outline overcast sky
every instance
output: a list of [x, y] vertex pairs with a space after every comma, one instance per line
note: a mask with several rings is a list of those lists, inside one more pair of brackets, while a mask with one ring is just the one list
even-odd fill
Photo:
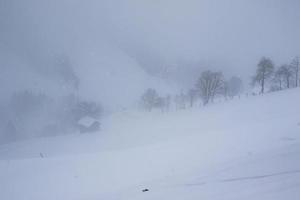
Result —
[[[65, 55], [71, 60], [77, 73], [86, 83], [90, 80], [96, 80], [90, 84], [83, 85], [83, 91], [91, 90], [89, 94], [96, 92], [90, 85], [97, 83], [96, 78], [102, 86], [107, 81], [127, 75], [119, 85], [127, 82], [134, 91], [141, 91], [142, 86], [131, 86], [142, 82], [144, 87], [153, 84], [141, 68], [141, 63], [146, 62], [147, 67], [158, 65], [172, 65], [180, 61], [205, 63], [202, 67], [214, 68], [222, 70], [229, 74], [234, 74], [244, 77], [250, 77], [260, 57], [264, 56], [271, 57], [277, 65], [288, 62], [295, 56], [300, 54], [300, 1], [296, 0], [172, 0], [49, 0], [0, 0], [0, 48], [1, 68], [20, 69], [15, 72], [14, 78], [18, 77], [22, 64], [25, 71], [30, 68], [40, 72], [39, 68], [46, 68], [50, 66], [49, 61], [57, 55]], [[102, 77], [106, 73], [110, 73], [109, 77]], [[107, 98], [117, 98], [108, 94]], [[116, 77], [110, 70], [116, 71]], [[120, 70], [123, 74], [118, 74]], [[114, 88], [114, 84], [109, 85]]]

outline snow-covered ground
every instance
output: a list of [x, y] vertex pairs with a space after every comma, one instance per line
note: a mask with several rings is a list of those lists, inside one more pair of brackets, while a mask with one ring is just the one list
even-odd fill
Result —
[[[285, 199], [294, 200], [300, 200], [300, 117], [299, 113], [300, 89], [293, 89], [259, 96], [232, 100], [203, 107], [165, 113], [156, 112], [148, 113], [126, 111], [122, 113], [115, 113], [103, 121], [102, 131], [96, 134], [72, 135], [48, 138], [39, 138], [0, 146], [0, 199], [7, 200], [141, 200], [167, 199], [174, 200], [204, 199], [209, 200], [281, 200]], [[146, 187], [149, 192], [142, 192]]]

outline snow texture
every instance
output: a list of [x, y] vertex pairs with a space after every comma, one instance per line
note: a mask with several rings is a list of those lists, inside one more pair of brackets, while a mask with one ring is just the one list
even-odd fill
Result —
[[209, 200], [296, 200], [300, 199], [300, 166], [299, 107], [300, 93], [299, 88], [265, 95], [232, 100], [187, 110], [165, 113], [157, 112], [147, 113], [128, 111], [113, 114], [103, 122], [102, 130], [98, 133], [69, 135], [49, 138], [39, 138], [0, 146], [0, 199], [7, 200], [149, 200], [157, 199], [184, 200], [204, 199]]

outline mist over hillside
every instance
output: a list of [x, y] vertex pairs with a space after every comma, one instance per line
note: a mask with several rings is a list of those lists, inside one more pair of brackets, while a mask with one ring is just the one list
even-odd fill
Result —
[[[12, 0], [1, 0], [0, 5], [0, 61], [1, 107], [7, 108], [2, 113], [2, 117], [7, 119], [4, 124], [17, 124], [22, 122], [13, 116], [18, 116], [13, 109], [12, 101], [21, 102], [25, 99], [29, 102], [39, 99], [44, 106], [59, 108], [66, 98], [73, 102], [78, 101], [71, 110], [83, 102], [100, 105], [105, 112], [139, 108], [141, 96], [149, 88], [155, 89], [161, 97], [160, 102], [172, 100], [178, 104], [194, 96], [194, 88], [202, 72], [207, 70], [220, 72], [227, 81], [234, 76], [244, 81], [243, 88], [248, 89], [258, 61], [262, 56], [266, 56], [279, 66], [287, 62], [299, 54], [300, 48], [298, 37], [300, 30], [297, 19], [300, 17], [298, 12], [299, 2], [292, 0], [284, 1], [274, 0], [271, 5], [268, 0], [243, 2], [237, 0], [219, 1], [199, 1], [191, 0], [184, 2], [178, 0], [146, 1], [130, 0], [126, 1], [94, 0], [83, 1], [79, 0], [30, 0], [26, 1]], [[31, 102], [26, 107], [35, 107]]]
[[157, 199], [172, 200], [300, 200], [300, 135], [299, 103], [300, 99], [300, 0], [77, 0], [0, 0], [0, 200], [149, 200]]
[[[5, 90], [15, 90], [14, 84], [18, 85], [19, 77], [26, 80], [26, 84], [33, 81], [29, 74], [23, 76], [19, 68], [27, 69], [53, 82], [64, 78], [54, 66], [56, 57], [63, 56], [70, 60], [72, 69], [77, 77], [81, 80], [79, 86], [85, 93], [87, 88], [94, 93], [98, 93], [106, 103], [108, 90], [116, 96], [123, 96], [115, 75], [128, 82], [127, 87], [135, 97], [139, 96], [140, 90], [149, 86], [155, 87], [156, 78], [149, 77], [148, 73], [152, 75], [157, 71], [164, 72], [168, 70], [175, 73], [171, 79], [179, 86], [188, 84], [180, 76], [197, 72], [197, 68], [213, 68], [225, 71], [229, 74], [235, 74], [247, 79], [253, 71], [252, 66], [256, 65], [258, 59], [263, 55], [273, 58], [277, 63], [282, 63], [291, 58], [299, 51], [297, 36], [300, 30], [295, 21], [300, 16], [297, 10], [298, 2], [291, 0], [284, 2], [275, 0], [271, 5], [266, 1], [259, 1], [243, 2], [232, 0], [226, 2], [214, 1], [197, 1], [191, 0], [186, 2], [165, 0], [161, 1], [99, 1], [91, 0], [83, 2], [79, 0], [45, 1], [32, 0], [24, 2], [16, 0], [2, 0], [1, 5], [0, 34], [1, 68], [10, 68], [13, 83], [6, 84]], [[87, 73], [100, 75], [96, 83], [94, 77], [91, 82], [85, 77]], [[166, 75], [160, 74], [160, 78]], [[132, 102], [133, 98], [126, 103]]]

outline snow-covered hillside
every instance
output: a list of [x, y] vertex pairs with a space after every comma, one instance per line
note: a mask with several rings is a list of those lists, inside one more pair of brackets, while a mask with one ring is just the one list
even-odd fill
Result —
[[[248, 199], [265, 200], [298, 200], [300, 196], [300, 123], [299, 111], [300, 89], [294, 89], [258, 96], [238, 99], [197, 108], [166, 113], [154, 112], [150, 113], [132, 112], [115, 113], [103, 122], [102, 131], [96, 134], [74, 135], [35, 139], [0, 146], [0, 199], [7, 200], [148, 200], [158, 199], [183, 200], [193, 199], [220, 200]], [[141, 192], [147, 188], [148, 192]]]

